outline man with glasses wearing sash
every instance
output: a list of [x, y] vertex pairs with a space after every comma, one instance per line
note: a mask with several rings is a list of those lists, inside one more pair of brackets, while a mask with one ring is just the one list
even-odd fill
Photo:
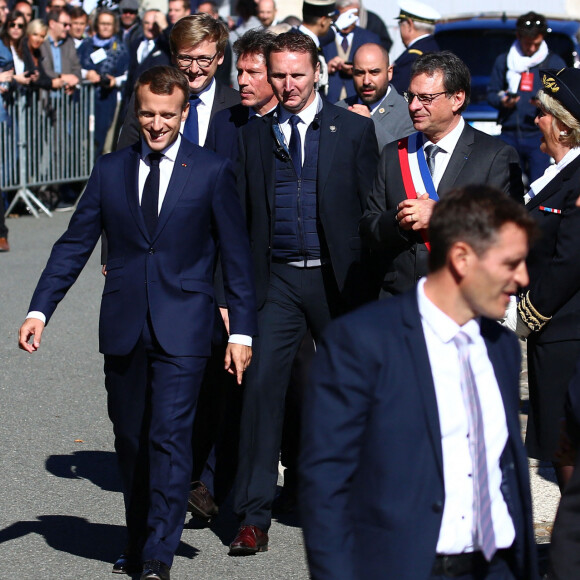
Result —
[[373, 189], [360, 225], [361, 236], [374, 251], [384, 273], [381, 297], [396, 295], [409, 289], [426, 274], [429, 249], [427, 230], [432, 211], [439, 198], [452, 189], [472, 184], [483, 184], [495, 187], [516, 199], [521, 199], [523, 192], [518, 155], [514, 149], [495, 138], [474, 129], [465, 122], [461, 115], [469, 103], [471, 82], [469, 70], [463, 61], [449, 51], [421, 55], [413, 66], [408, 90], [405, 94], [410, 114], [416, 133], [386, 146], [382, 153]]

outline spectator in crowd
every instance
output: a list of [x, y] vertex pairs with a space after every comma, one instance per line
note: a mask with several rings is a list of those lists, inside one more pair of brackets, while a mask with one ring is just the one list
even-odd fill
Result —
[[[10, 84], [12, 82], [14, 73], [13, 64], [13, 58], [10, 49], [5, 45], [3, 41], [0, 41], [0, 124], [9, 120], [8, 114], [6, 110], [5, 99], [8, 95]], [[0, 252], [7, 252], [11, 249], [8, 240], [8, 229], [5, 223], [4, 211], [5, 213], [4, 194], [0, 189]], [[3, 21], [1, 19], [5, 17], [6, 12], [3, 8], [2, 4], [2, 0], [0, 0], [0, 38], [1, 37]], [[0, 162], [0, 173], [2, 170], [2, 165]]]
[[239, 463], [234, 496], [234, 511], [242, 524], [230, 548], [231, 556], [253, 554], [267, 550], [272, 504], [276, 492], [284, 403], [292, 365], [308, 327], [316, 340], [330, 319], [376, 296], [359, 239], [358, 225], [376, 170], [378, 151], [373, 123], [367, 119], [324, 102], [315, 90], [319, 70], [317, 46], [309, 36], [290, 32], [275, 36], [267, 56], [268, 73], [273, 91], [280, 103], [275, 115], [248, 124], [240, 133], [238, 183], [248, 218], [258, 299], [258, 335], [254, 343], [255, 359], [246, 378], [240, 432]]
[[542, 176], [534, 182], [525, 198], [529, 212], [540, 225], [542, 237], [539, 243], [532, 247], [528, 260], [530, 284], [523, 289], [517, 310], [518, 316], [516, 331], [522, 337], [527, 336], [527, 352], [530, 404], [526, 436], [526, 446], [530, 457], [553, 462], [561, 491], [571, 475], [571, 467], [560, 462], [555, 454], [558, 447], [560, 420], [563, 416], [566, 392], [580, 354], [580, 251], [574, 242], [580, 227], [580, 209], [575, 205], [580, 193], [580, 103], [578, 96], [580, 89], [580, 71], [573, 68], [539, 70], [543, 87], [538, 94], [539, 110], [535, 121], [542, 134], [540, 149], [555, 159], [556, 164], [548, 168]]
[[[217, 82], [214, 77], [218, 66], [223, 60], [224, 51], [228, 40], [228, 32], [224, 24], [206, 14], [197, 14], [184, 17], [173, 26], [170, 36], [170, 49], [174, 63], [187, 76], [190, 89], [190, 110], [187, 121], [183, 127], [183, 136], [202, 147], [205, 142], [210, 122], [217, 112], [239, 103], [239, 93], [228, 86]], [[133, 107], [130, 103], [119, 139], [118, 148], [132, 145], [138, 138], [138, 121], [134, 113]]]
[[255, 0], [237, 0], [235, 7], [235, 11], [238, 17], [238, 18], [233, 29], [230, 33], [230, 41], [232, 44], [247, 31], [255, 28], [259, 28], [262, 26], [257, 16], [257, 9]]
[[403, 295], [372, 304], [331, 323], [318, 347], [305, 399], [300, 476], [302, 521], [312, 580], [339, 580], [389, 578], [400, 580], [538, 580], [538, 572], [527, 458], [521, 441], [519, 409], [520, 349], [515, 336], [495, 322], [503, 316], [511, 294], [528, 281], [525, 260], [529, 245], [537, 233], [535, 224], [520, 204], [494, 189], [483, 186], [468, 186], [448, 193], [434, 209], [430, 227], [432, 243], [428, 276]]
[[117, 21], [114, 13], [108, 10], [102, 10], [97, 15], [95, 21], [95, 35], [83, 41], [79, 49], [79, 58], [83, 69], [87, 71], [86, 79], [95, 85], [95, 153], [97, 158], [104, 152], [107, 135], [113, 124], [118, 103], [118, 94], [126, 79], [129, 60], [128, 50], [123, 42], [117, 36]]
[[25, 66], [22, 49], [26, 26], [26, 21], [23, 15], [19, 12], [15, 11], [11, 11], [8, 15], [0, 33], [0, 39], [4, 46], [10, 51], [11, 55], [12, 65], [8, 64], [9, 70], [13, 70], [12, 81], [20, 85], [27, 86], [32, 82], [37, 79], [38, 75], [28, 71], [29, 75], [25, 73]]
[[168, 5], [168, 16], [169, 24], [172, 26], [183, 17], [190, 15], [191, 11], [190, 2], [189, 0], [169, 0]]
[[352, 77], [352, 62], [358, 48], [365, 43], [377, 43], [381, 40], [377, 35], [358, 26], [358, 3], [353, 4], [351, 0], [337, 0], [336, 5], [339, 16], [335, 24], [338, 31], [333, 41], [323, 46], [324, 55], [328, 65], [329, 83], [327, 97], [330, 102], [335, 103], [340, 100], [356, 95]]
[[267, 28], [276, 24], [277, 24], [276, 15], [277, 10], [275, 0], [258, 0], [257, 5], [257, 15], [263, 27]]
[[22, 44], [22, 52], [25, 65], [25, 71], [31, 74], [31, 80], [30, 87], [36, 87], [46, 89], [59, 89], [65, 86], [66, 80], [61, 77], [51, 78], [47, 73], [44, 67], [44, 59], [42, 55], [41, 48], [47, 35], [48, 27], [42, 19], [35, 19], [28, 24], [25, 37]]
[[399, 0], [400, 12], [398, 18], [401, 38], [406, 50], [394, 61], [393, 77], [391, 83], [400, 94], [408, 90], [411, 73], [411, 68], [415, 60], [420, 56], [429, 52], [436, 52], [440, 50], [433, 36], [435, 22], [440, 18], [440, 14], [429, 5], [417, 0]]
[[393, 42], [386, 26], [381, 17], [375, 13], [367, 9], [363, 4], [363, 0], [351, 0], [353, 5], [358, 5], [359, 26], [369, 31], [374, 33], [379, 37], [381, 46], [383, 46], [387, 52], [391, 49]]
[[31, 4], [26, 0], [20, 0], [14, 4], [14, 10], [21, 12], [24, 16], [26, 20], [27, 24], [30, 23], [33, 18], [33, 9]]
[[[225, 49], [223, 62], [219, 65], [215, 74], [215, 77], [217, 81], [227, 86], [232, 86], [232, 78], [233, 56], [232, 47], [229, 41], [228, 42]], [[200, 3], [197, 9], [197, 13], [205, 13], [211, 15], [215, 20], [219, 19], [226, 27], [227, 25], [220, 17], [216, 3], [212, 0], [208, 0]]]
[[318, 90], [325, 97], [328, 92], [328, 66], [321, 45], [321, 39], [325, 37], [329, 33], [336, 7], [335, 0], [304, 0], [303, 5], [303, 18], [302, 23], [298, 26], [298, 31], [310, 37], [314, 42], [318, 50], [319, 70]]
[[69, 33], [70, 37], [72, 38], [76, 49], [78, 49], [83, 40], [88, 37], [88, 16], [81, 6], [71, 6], [68, 11], [71, 18], [71, 27]]
[[141, 22], [138, 14], [139, 8], [139, 0], [122, 0], [119, 4], [120, 20], [120, 29], [118, 33], [119, 38], [125, 43], [128, 49], [129, 49], [133, 42], [142, 32]]
[[0, 0], [0, 28], [3, 26], [10, 11], [9, 5], [8, 4], [6, 0]]
[[65, 0], [50, 0], [46, 5], [45, 14], [46, 19], [51, 11], [55, 12], [59, 12], [63, 10], [68, 6]]
[[47, 37], [40, 49], [43, 60], [43, 65], [48, 76], [53, 79], [61, 78], [68, 93], [72, 93], [82, 78], [81, 67], [74, 42], [69, 35], [71, 24], [71, 18], [67, 10], [48, 12], [48, 32]]
[[[256, 331], [255, 303], [249, 245], [233, 174], [229, 161], [189, 143], [179, 135], [180, 119], [187, 116], [189, 90], [185, 76], [172, 67], [156, 67], [145, 72], [136, 91], [143, 140], [132, 147], [98, 158], [89, 183], [65, 234], [56, 243], [33, 296], [28, 315], [20, 330], [19, 347], [31, 353], [39, 349], [44, 328], [61, 300], [82, 271], [103, 229], [109, 241], [109, 271], [105, 282], [100, 321], [100, 349], [105, 355], [105, 380], [125, 503], [127, 534], [126, 552], [114, 563], [113, 573], [141, 574], [141, 580], [170, 580], [170, 570], [183, 528], [191, 467], [191, 432], [199, 388], [210, 350], [214, 314], [212, 282], [216, 248], [220, 248], [232, 332], [224, 365], [240, 381], [251, 359], [251, 337]], [[153, 244], [159, 256], [143, 259]]]
[[410, 115], [416, 132], [402, 141], [390, 143], [383, 149], [374, 185], [360, 226], [363, 239], [374, 249], [377, 262], [384, 271], [382, 296], [394, 295], [411, 289], [418, 279], [426, 275], [429, 252], [428, 229], [431, 214], [438, 199], [454, 188], [472, 184], [483, 184], [495, 187], [517, 199], [521, 198], [523, 186], [517, 153], [514, 149], [497, 139], [474, 129], [464, 121], [461, 114], [469, 103], [471, 83], [469, 68], [452, 52], [427, 53], [417, 58], [413, 64], [409, 89], [406, 95]]
[[536, 94], [541, 87], [540, 69], [554, 69], [559, 70], [566, 67], [564, 61], [556, 54], [549, 50], [545, 40], [548, 28], [545, 17], [534, 12], [530, 12], [518, 17], [516, 24], [516, 38], [509, 51], [498, 56], [491, 73], [487, 96], [488, 102], [499, 111], [497, 122], [501, 125], [501, 139], [515, 148], [519, 155], [523, 173], [527, 175], [529, 184], [539, 178], [550, 164], [550, 158], [540, 150], [541, 132], [534, 122], [537, 112]]
[[380, 152], [387, 143], [409, 135], [414, 132], [413, 123], [410, 118], [406, 101], [390, 84], [393, 68], [390, 64], [388, 52], [380, 44], [363, 44], [356, 52], [353, 62], [353, 78], [356, 95], [338, 102], [337, 105], [346, 108], [355, 113], [371, 118], [374, 123]]

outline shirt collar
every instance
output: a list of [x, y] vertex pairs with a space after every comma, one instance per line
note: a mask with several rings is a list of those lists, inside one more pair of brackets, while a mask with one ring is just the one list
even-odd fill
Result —
[[[459, 122], [455, 128], [436, 143], [436, 145], [446, 153], [452, 154], [462, 133], [465, 125], [464, 120], [460, 115]], [[426, 139], [426, 135], [425, 137], [424, 146], [432, 143], [430, 140]]]
[[[179, 149], [181, 141], [181, 134], [178, 134], [177, 139], [173, 143], [160, 152], [163, 156], [168, 158], [170, 161], [174, 163], [176, 159], [177, 153]], [[148, 155], [152, 152], [151, 148], [147, 145], [146, 141], [141, 136], [141, 159], [145, 161]]]
[[[378, 101], [371, 105], [370, 110], [372, 116], [375, 112], [382, 104], [390, 93], [392, 87], [389, 84], [389, 86], [386, 93], [383, 98], [379, 101]], [[359, 103], [364, 104], [360, 99], [359, 97]]]
[[417, 285], [417, 296], [420, 315], [423, 322], [427, 324], [434, 334], [439, 338], [442, 343], [446, 343], [451, 342], [460, 331], [465, 333], [473, 344], [479, 335], [480, 337], [480, 318], [472, 319], [462, 326], [460, 326], [432, 302], [426, 295], [424, 289], [426, 278], [422, 278]]
[[215, 94], [216, 82], [213, 77], [210, 83], [204, 90], [197, 94], [201, 101], [205, 106], [212, 106]]
[[59, 47], [66, 41], [64, 40], [59, 40], [55, 41], [50, 35], [47, 35], [48, 42], [54, 47]]
[[320, 47], [320, 41], [318, 37], [311, 31], [306, 27], [304, 25], [300, 25], [298, 29], [299, 31], [308, 36], [314, 41], [317, 47]]
[[[310, 126], [317, 114], [322, 107], [322, 102], [319, 94], [315, 92], [315, 97], [312, 103], [305, 108], [301, 112], [297, 114], [303, 123]], [[279, 120], [280, 124], [285, 123], [289, 120], [289, 118], [295, 114], [287, 110], [280, 106], [280, 118]]]

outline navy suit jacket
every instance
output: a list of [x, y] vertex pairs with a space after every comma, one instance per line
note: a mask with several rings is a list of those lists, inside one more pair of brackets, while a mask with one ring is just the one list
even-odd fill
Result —
[[[322, 258], [331, 262], [337, 285], [346, 303], [359, 303], [377, 296], [378, 286], [373, 289], [369, 265], [358, 234], [358, 222], [366, 205], [378, 159], [378, 150], [373, 121], [325, 102], [314, 123], [318, 123], [320, 134], [317, 185], [318, 211]], [[263, 304], [268, 289], [271, 255], [270, 251], [274, 225], [275, 189], [275, 168], [277, 149], [272, 126], [277, 121], [275, 116], [267, 116], [247, 124], [240, 133], [238, 173], [238, 184], [247, 218], [255, 270], [258, 307]]]
[[[340, 74], [340, 70], [332, 74], [329, 74], [329, 85], [326, 99], [331, 103], [335, 103], [340, 100], [340, 94], [343, 86], [346, 88], [347, 98], [356, 94], [352, 78]], [[361, 45], [368, 43], [375, 43], [380, 44], [380, 38], [373, 32], [357, 26], [353, 32], [353, 38], [349, 54], [349, 60], [352, 61], [356, 52]], [[327, 62], [338, 55], [338, 53], [335, 41], [332, 41], [322, 47], [324, 56]]]
[[136, 344], [149, 312], [156, 337], [163, 349], [171, 356], [209, 356], [215, 311], [214, 302], [213, 275], [216, 249], [219, 245], [232, 333], [251, 335], [257, 333], [256, 314], [249, 245], [230, 162], [182, 139], [155, 233], [152, 237], [148, 234], [138, 200], [138, 173], [140, 154], [140, 143], [98, 159], [85, 191], [65, 233], [56, 243], [31, 301], [30, 310], [43, 312], [49, 321], [57, 305], [80, 274], [103, 230], [108, 240], [107, 272], [100, 311], [100, 352], [110, 355], [127, 355]]
[[[526, 207], [537, 222], [541, 230], [542, 236], [531, 249], [527, 261], [530, 279], [529, 292], [530, 301], [542, 315], [553, 317], [539, 333], [534, 333], [534, 339], [538, 344], [564, 340], [580, 340], [580, 252], [576, 241], [580, 227], [580, 208], [576, 207], [576, 201], [580, 194], [580, 157], [574, 160], [566, 167], [537, 195], [529, 201]], [[561, 210], [561, 214], [546, 211], [540, 207], [547, 207]]]
[[238, 132], [241, 127], [248, 123], [249, 115], [249, 108], [241, 104], [237, 104], [233, 106], [218, 112], [213, 118], [210, 123], [204, 147], [217, 153], [229, 159], [235, 164], [238, 154], [238, 141], [239, 137]]
[[[389, 577], [399, 580], [428, 580], [434, 561], [445, 499], [440, 425], [435, 390], [415, 290], [403, 295], [368, 305], [331, 323], [319, 344], [303, 406], [302, 443], [300, 462], [300, 502], [303, 527], [311, 574], [314, 580], [352, 580]], [[518, 411], [519, 393], [520, 350], [516, 337], [493, 321], [483, 319], [481, 330], [502, 396], [508, 428], [508, 440], [501, 459], [503, 477], [501, 488], [516, 530], [515, 551], [518, 579], [537, 579], [536, 549], [534, 540], [527, 459], [521, 440]]]

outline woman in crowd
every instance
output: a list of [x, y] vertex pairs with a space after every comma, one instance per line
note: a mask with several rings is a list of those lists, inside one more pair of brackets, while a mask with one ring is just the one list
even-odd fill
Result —
[[9, 13], [0, 34], [0, 40], [6, 48], [11, 51], [14, 71], [12, 80], [21, 85], [28, 85], [38, 79], [38, 75], [30, 72], [25, 72], [25, 65], [22, 48], [23, 44], [22, 40], [25, 34], [26, 22], [24, 15], [16, 10]]
[[95, 35], [84, 40], [79, 48], [79, 58], [82, 68], [87, 71], [86, 79], [96, 85], [95, 98], [95, 148], [96, 156], [100, 155], [103, 151], [107, 134], [113, 123], [118, 101], [119, 90], [126, 79], [129, 57], [125, 44], [116, 37], [118, 26], [115, 14], [107, 10], [102, 10], [97, 14], [95, 22]]
[[571, 474], [571, 467], [564, 465], [556, 458], [561, 420], [563, 416], [566, 391], [580, 355], [580, 246], [577, 241], [580, 230], [580, 208], [575, 206], [580, 193], [580, 69], [566, 68], [561, 70], [541, 70], [543, 89], [538, 92], [539, 111], [535, 121], [542, 133], [541, 150], [551, 156], [555, 161], [540, 178], [532, 183], [530, 192], [526, 196], [527, 207], [540, 226], [542, 235], [532, 248], [527, 261], [530, 279], [529, 287], [523, 290], [518, 307], [518, 327], [520, 336], [527, 336], [527, 343], [530, 403], [526, 443], [530, 457], [553, 462], [561, 490]]

